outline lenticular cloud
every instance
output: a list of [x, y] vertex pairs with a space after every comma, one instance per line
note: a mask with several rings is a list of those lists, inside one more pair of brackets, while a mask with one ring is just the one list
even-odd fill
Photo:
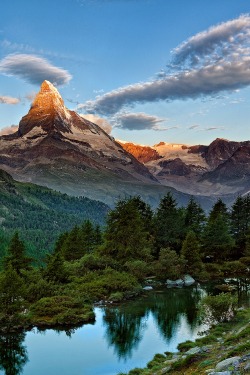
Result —
[[0, 73], [11, 76], [15, 76], [33, 84], [41, 84], [44, 80], [48, 80], [59, 86], [68, 83], [72, 77], [69, 72], [61, 68], [54, 66], [47, 60], [43, 58], [34, 55], [24, 54], [12, 54], [14, 55], [9, 55], [0, 61]]
[[156, 79], [119, 88], [98, 97], [79, 106], [89, 113], [98, 113], [104, 115], [112, 115], [118, 112], [125, 107], [130, 107], [138, 103], [155, 102], [162, 100], [167, 101], [191, 99], [214, 95], [224, 91], [229, 91], [245, 87], [250, 85], [250, 15], [243, 15], [238, 18], [212, 27], [207, 30], [197, 34], [181, 44], [173, 50], [173, 58], [161, 76]]

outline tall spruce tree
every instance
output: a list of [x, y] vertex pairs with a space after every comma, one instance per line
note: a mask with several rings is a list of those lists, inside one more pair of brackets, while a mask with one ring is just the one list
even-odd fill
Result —
[[204, 229], [202, 240], [202, 245], [204, 254], [208, 257], [213, 257], [214, 260], [224, 260], [229, 259], [232, 255], [232, 250], [234, 246], [234, 241], [231, 235], [230, 230], [227, 211], [224, 210], [224, 207], [221, 211], [217, 210], [218, 206], [215, 206], [212, 210], [209, 216], [207, 224]]
[[184, 221], [185, 225], [185, 229], [187, 233], [191, 231], [195, 232], [196, 236], [200, 238], [201, 235], [203, 231], [206, 221], [206, 217], [204, 211], [200, 205], [201, 204], [197, 203], [193, 197], [191, 197], [187, 206], [185, 210], [185, 216]]
[[9, 248], [8, 249], [8, 253], [3, 259], [3, 261], [4, 269], [8, 268], [9, 263], [20, 276], [22, 270], [30, 269], [29, 268], [33, 258], [26, 256], [24, 242], [20, 240], [18, 232], [16, 232], [13, 236], [10, 242]]
[[159, 205], [154, 218], [155, 230], [155, 245], [156, 255], [158, 255], [161, 248], [169, 248], [176, 250], [180, 250], [182, 241], [185, 235], [184, 222], [183, 211], [177, 208], [177, 204], [171, 193], [167, 193], [167, 195], [162, 198]]
[[200, 252], [200, 245], [197, 239], [196, 235], [193, 231], [189, 231], [186, 236], [185, 240], [183, 242], [181, 252], [181, 256], [185, 259], [185, 263], [186, 271], [191, 273], [200, 271], [202, 267], [202, 264]]
[[248, 230], [250, 227], [250, 196], [248, 195], [245, 197], [239, 196], [234, 203], [232, 207], [231, 214], [231, 230], [233, 237], [235, 240], [235, 250], [234, 255], [236, 259], [242, 256], [245, 250], [246, 244], [246, 238]]
[[143, 218], [133, 198], [119, 201], [114, 209], [108, 213], [107, 226], [104, 235], [104, 244], [101, 250], [103, 254], [111, 256], [118, 260], [123, 261], [134, 259], [141, 259], [145, 260], [145, 257], [149, 256], [148, 241], [148, 233], [145, 229]]

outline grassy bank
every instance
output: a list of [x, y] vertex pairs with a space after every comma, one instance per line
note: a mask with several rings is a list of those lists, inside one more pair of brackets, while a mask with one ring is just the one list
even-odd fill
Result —
[[[219, 324], [211, 328], [207, 334], [203, 337], [199, 338], [194, 342], [188, 341], [178, 345], [179, 352], [173, 353], [156, 354], [152, 360], [148, 362], [147, 367], [143, 369], [136, 368], [130, 371], [128, 375], [160, 375], [164, 374], [181, 375], [194, 375], [223, 373], [224, 374], [245, 374], [250, 373], [250, 308], [246, 309], [239, 309], [234, 319], [229, 322]], [[118, 375], [126, 375], [123, 372]], [[221, 361], [228, 360], [224, 362]]]

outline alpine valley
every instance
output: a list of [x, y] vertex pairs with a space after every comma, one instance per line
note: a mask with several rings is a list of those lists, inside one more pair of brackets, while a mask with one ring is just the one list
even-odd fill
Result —
[[36, 96], [27, 115], [22, 118], [17, 133], [0, 136], [0, 168], [9, 173], [15, 180], [37, 184], [74, 196], [83, 196], [93, 199], [102, 201], [111, 206], [120, 198], [138, 195], [153, 206], [157, 205], [161, 197], [170, 190], [180, 205], [187, 203], [190, 194], [195, 195], [205, 209], [209, 208], [216, 199], [222, 196], [229, 203], [235, 199], [235, 195], [247, 193], [250, 189], [250, 141], [242, 142], [230, 142], [222, 139], [218, 139], [208, 146], [200, 146], [173, 145], [162, 142], [152, 147], [145, 147], [124, 142], [118, 142], [97, 125], [89, 121], [73, 111], [67, 109], [57, 89], [48, 81], [43, 81], [39, 92]]

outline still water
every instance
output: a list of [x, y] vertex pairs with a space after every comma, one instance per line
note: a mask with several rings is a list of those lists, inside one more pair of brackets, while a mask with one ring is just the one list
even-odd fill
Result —
[[196, 306], [205, 292], [202, 288], [190, 287], [183, 289], [169, 289], [146, 292], [144, 297], [125, 303], [120, 306], [95, 308], [96, 318], [95, 324], [88, 324], [74, 330], [65, 331], [47, 330], [42, 332], [35, 329], [24, 334], [5, 336], [0, 336], [0, 374], [13, 375], [21, 374], [26, 375], [114, 375], [120, 372], [126, 372], [135, 367], [144, 367], [148, 361], [152, 359], [154, 354], [169, 351], [175, 351], [178, 344], [188, 339], [194, 340], [204, 328], [198, 318]]

